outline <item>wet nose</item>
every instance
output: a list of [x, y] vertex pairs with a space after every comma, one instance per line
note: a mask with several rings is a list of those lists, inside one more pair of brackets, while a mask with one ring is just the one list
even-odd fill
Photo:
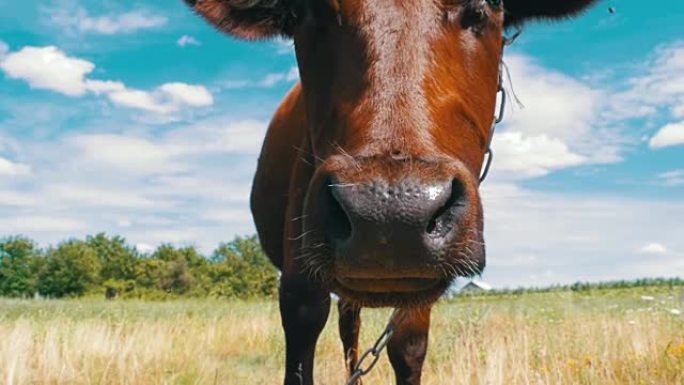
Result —
[[467, 210], [467, 198], [464, 186], [458, 179], [428, 182], [406, 179], [393, 183], [383, 180], [375, 180], [364, 183], [340, 183], [330, 177], [321, 198], [322, 212], [328, 240], [334, 249], [338, 268], [354, 270], [366, 274], [403, 274], [422, 270], [447, 247], [457, 231], [459, 220]]

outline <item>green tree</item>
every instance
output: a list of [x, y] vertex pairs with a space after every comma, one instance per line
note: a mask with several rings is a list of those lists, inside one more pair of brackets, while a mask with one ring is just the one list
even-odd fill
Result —
[[152, 255], [150, 259], [164, 261], [163, 267], [158, 272], [158, 281], [156, 286], [160, 289], [177, 294], [184, 294], [193, 290], [198, 277], [201, 278], [202, 273], [207, 269], [203, 269], [209, 262], [192, 246], [177, 248], [170, 244], [161, 244]]
[[191, 290], [195, 278], [187, 262], [181, 258], [173, 261], [166, 262], [165, 268], [162, 274], [160, 284], [160, 288], [168, 292], [171, 292], [177, 294], [185, 294]]
[[39, 292], [43, 295], [54, 297], [75, 296], [83, 295], [87, 291], [97, 285], [100, 281], [100, 275], [101, 263], [95, 250], [84, 241], [72, 240], [60, 244], [55, 248], [48, 249], [45, 256], [45, 260], [39, 274], [39, 281], [38, 286]]
[[6, 238], [0, 241], [0, 295], [4, 296], [17, 297], [30, 296], [34, 293], [36, 288], [35, 269], [39, 251], [35, 243], [27, 238], [18, 236]]
[[172, 245], [167, 243], [159, 246], [151, 256], [154, 259], [162, 260], [168, 262], [182, 260], [186, 262], [189, 267], [196, 267], [201, 266], [209, 262], [205, 257], [200, 254], [194, 246], [188, 246], [177, 248]]
[[162, 260], [150, 258], [142, 258], [136, 266], [136, 282], [138, 286], [150, 289], [160, 288], [159, 284], [165, 264]]
[[139, 259], [137, 250], [127, 244], [125, 238], [118, 236], [108, 237], [105, 233], [100, 233], [94, 236], [88, 236], [85, 243], [96, 252], [101, 264], [100, 276], [103, 281], [110, 280], [121, 280], [119, 281], [134, 280], [136, 277], [136, 266]]
[[278, 290], [278, 271], [270, 262], [262, 249], [256, 236], [250, 237], [236, 237], [233, 241], [221, 244], [214, 252], [211, 259], [218, 262], [218, 268], [213, 271], [212, 279], [224, 295], [240, 297], [274, 297]]

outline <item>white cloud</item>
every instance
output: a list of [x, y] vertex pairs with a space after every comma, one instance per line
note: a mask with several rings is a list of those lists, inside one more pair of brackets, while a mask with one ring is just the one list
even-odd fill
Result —
[[169, 95], [173, 101], [179, 104], [184, 104], [190, 106], [198, 107], [209, 106], [213, 104], [213, 99], [212, 95], [205, 87], [201, 86], [185, 84], [185, 83], [176, 82], [174, 83], [167, 83], [159, 87], [159, 90]]
[[[152, 180], [157, 187], [162, 190], [161, 196], [168, 196], [169, 193], [178, 196], [191, 196], [204, 201], [208, 201], [217, 203], [211, 210], [215, 210], [217, 206], [224, 207], [230, 205], [235, 205], [241, 207], [248, 207], [253, 172], [256, 168], [254, 164], [250, 161], [251, 165], [244, 164], [235, 166], [234, 173], [238, 177], [228, 184], [225, 179], [225, 175], [214, 178], [204, 178], [200, 175], [187, 173], [183, 174], [178, 173], [174, 175], [169, 174], [153, 177]], [[201, 189], [196, 188], [201, 185]]]
[[86, 91], [85, 76], [94, 70], [95, 65], [88, 61], [67, 56], [55, 46], [39, 47], [27, 46], [16, 52], [7, 54], [0, 64], [0, 68], [11, 78], [24, 80], [33, 88], [50, 90], [71, 96], [82, 96]]
[[521, 132], [530, 135], [546, 135], [566, 141], [584, 140], [591, 133], [601, 107], [602, 92], [591, 87], [562, 73], [542, 67], [534, 62], [531, 58], [520, 55], [508, 55], [505, 60], [510, 70], [516, 94], [524, 105], [521, 109], [514, 108], [516, 104], [509, 99], [507, 114], [505, 118], [505, 126], [508, 130]]
[[262, 80], [261, 80], [259, 84], [264, 87], [272, 87], [285, 79], [285, 74], [283, 73], [274, 73], [266, 75]]
[[155, 202], [143, 196], [137, 191], [121, 191], [120, 189], [104, 188], [79, 184], [62, 183], [62, 184], [47, 185], [44, 190], [48, 200], [55, 202], [57, 204], [77, 204], [82, 207], [93, 206], [101, 208], [107, 207], [122, 208], [138, 208], [149, 207], [155, 204]]
[[0, 218], [0, 229], [3, 229], [5, 234], [33, 233], [54, 232], [64, 233], [81, 231], [87, 228], [86, 223], [75, 219], [61, 216], [29, 215], [25, 216], [15, 216]]
[[125, 89], [123, 90], [115, 91], [108, 94], [109, 99], [115, 104], [126, 107], [135, 108], [158, 113], [165, 114], [170, 112], [175, 108], [169, 104], [165, 104], [156, 99], [151, 93], [145, 91], [132, 89]]
[[[673, 122], [684, 117], [684, 67], [684, 40], [664, 45], [656, 49], [652, 58], [643, 64], [644, 72], [627, 80], [628, 85], [627, 89], [612, 96], [611, 103], [607, 116], [614, 119], [646, 118], [650, 121], [661, 120], [666, 117], [671, 125], [665, 123], [665, 127], [678, 124]], [[660, 148], [660, 142], [651, 143], [651, 149]]]
[[659, 243], [650, 243], [645, 245], [638, 250], [640, 253], [649, 254], [665, 254], [668, 252], [667, 248], [663, 245]]
[[140, 137], [117, 134], [89, 134], [76, 136], [69, 139], [68, 143], [82, 157], [85, 164], [98, 166], [111, 169], [133, 173], [152, 173], [176, 171], [180, 168], [171, 159], [171, 152], [162, 146], [144, 138]]
[[[516, 93], [524, 104], [524, 108], [515, 108], [515, 103], [510, 102], [504, 122], [495, 135], [493, 148], [496, 160], [493, 172], [497, 178], [514, 179], [532, 178], [546, 175], [556, 170], [577, 166], [620, 162], [627, 148], [638, 143], [638, 132], [630, 133], [623, 128], [630, 120], [638, 118], [659, 119], [669, 116], [674, 119], [684, 116], [684, 48], [684, 41], [662, 46], [655, 51], [653, 58], [644, 64], [644, 72], [627, 80], [627, 89], [617, 93], [606, 86], [598, 87], [572, 78], [564, 74], [540, 66], [528, 57], [515, 54], [506, 57], [515, 87]], [[651, 149], [684, 144], [684, 122], [661, 124], [660, 130], [650, 136], [649, 145]]]
[[287, 55], [294, 54], [294, 45], [292, 39], [276, 38], [272, 43], [274, 46], [277, 54], [282, 55]]
[[603, 127], [600, 112], [604, 104], [603, 99], [607, 91], [592, 88], [588, 85], [559, 72], [542, 67], [528, 57], [520, 55], [508, 55], [506, 59], [515, 87], [515, 93], [524, 105], [518, 109], [513, 99], [513, 92], [509, 90], [509, 101], [504, 122], [497, 130], [493, 142], [495, 161], [493, 172], [497, 178], [514, 179], [534, 178], [546, 175], [557, 170], [584, 165], [617, 162], [621, 160], [621, 148], [620, 137], [613, 130]]
[[182, 35], [176, 42], [177, 45], [181, 47], [185, 47], [190, 45], [199, 46], [202, 44], [195, 38], [189, 35]]
[[[506, 61], [510, 69], [516, 92], [523, 104], [524, 108], [514, 108], [516, 103], [510, 102], [506, 118], [495, 134], [493, 149], [497, 157], [493, 171], [498, 178], [519, 179], [539, 177], [560, 169], [585, 165], [621, 162], [625, 152], [639, 143], [638, 136], [645, 135], [643, 131], [625, 129], [633, 119], [646, 119], [650, 124], [639, 123], [641, 127], [661, 127], [657, 132], [647, 134], [649, 147], [655, 149], [684, 144], [684, 122], [679, 121], [684, 115], [684, 50], [684, 42], [677, 42], [657, 48], [652, 58], [644, 63], [642, 71], [627, 80], [624, 89], [616, 91], [611, 88], [614, 84], [598, 86], [574, 79], [562, 73], [542, 67], [529, 57], [517, 54], [507, 56]], [[662, 123], [665, 118], [670, 122]]]
[[295, 66], [291, 68], [290, 69], [287, 74], [285, 80], [288, 81], [295, 81], [299, 80], [299, 68], [296, 66]]
[[[216, 116], [190, 125], [174, 125], [158, 131], [148, 131], [143, 127], [127, 127], [128, 131], [120, 131], [115, 125], [95, 128], [102, 133], [78, 133], [43, 140], [21, 140], [12, 152], [20, 153], [23, 159], [30, 159], [35, 168], [30, 178], [12, 185], [12, 178], [0, 178], [0, 235], [21, 233], [34, 238], [42, 244], [102, 231], [124, 235], [133, 244], [143, 244], [153, 247], [163, 242], [196, 243], [207, 253], [220, 242], [229, 240], [236, 234], [252, 234], [254, 229], [249, 212], [249, 193], [255, 165], [255, 154], [259, 149], [267, 123], [256, 121], [233, 121], [230, 116]], [[25, 220], [38, 219], [35, 223], [24, 223]]]
[[24, 80], [33, 88], [45, 89], [61, 93], [70, 96], [81, 96], [89, 92], [98, 95], [106, 95], [111, 102], [117, 105], [125, 107], [139, 109], [159, 114], [169, 114], [174, 113], [185, 107], [204, 107], [212, 105], [214, 101], [212, 94], [203, 86], [176, 82], [165, 83], [151, 91], [128, 88], [123, 82], [117, 81], [89, 79], [85, 77], [95, 69], [95, 64], [88, 61], [67, 56], [64, 52], [53, 46], [45, 47], [25, 47], [18, 51], [7, 55], [0, 62], [0, 68], [11, 78]]
[[269, 74], [262, 79], [259, 83], [260, 86], [268, 88], [276, 85], [283, 82], [292, 82], [299, 79], [298, 67], [292, 67], [288, 72], [284, 73], [273, 73]]
[[214, 102], [213, 96], [204, 86], [194, 85], [178, 82], [166, 83], [151, 91], [147, 91], [127, 88], [123, 83], [107, 81], [92, 81], [88, 83], [88, 89], [96, 93], [103, 93], [107, 95], [111, 102], [117, 105], [125, 107], [139, 109], [160, 114], [168, 114], [176, 112], [184, 107], [202, 107], [211, 106]]
[[1, 40], [0, 41], [0, 59], [1, 61], [8, 52], [9, 52], [9, 48], [8, 44]]
[[589, 160], [583, 156], [572, 152], [564, 142], [556, 138], [550, 138], [546, 135], [526, 136], [519, 132], [505, 132], [495, 136], [494, 144], [497, 174], [523, 178], [538, 177], [546, 175], [554, 170], [586, 164]]
[[656, 50], [654, 57], [644, 64], [648, 69], [645, 74], [634, 77], [628, 81], [631, 87], [627, 92], [625, 96], [634, 101], [643, 102], [655, 107], [663, 102], [665, 106], [671, 106], [673, 101], [677, 101], [677, 99], [672, 99], [684, 94], [684, 80], [680, 76], [684, 69], [684, 42], [678, 42], [662, 46]]
[[252, 220], [252, 216], [251, 212], [247, 206], [239, 208], [227, 209], [217, 209], [209, 210], [205, 212], [200, 214], [202, 218], [207, 220], [225, 223], [242, 223], [247, 222]]
[[38, 200], [33, 196], [25, 192], [19, 191], [6, 191], [0, 190], [0, 209], [2, 206], [11, 207], [19, 207], [32, 206], [36, 204]]
[[123, 33], [131, 33], [139, 30], [157, 28], [166, 24], [168, 20], [165, 16], [154, 15], [149, 12], [138, 10], [119, 14], [115, 14], [96, 16], [92, 16], [83, 8], [78, 7], [76, 10], [55, 8], [47, 11], [50, 15], [51, 21], [58, 26], [63, 28], [70, 32], [91, 33], [109, 35]]
[[86, 89], [96, 94], [96, 95], [105, 94], [115, 92], [126, 91], [126, 86], [122, 82], [116, 81], [107, 81], [95, 80], [85, 79], [85, 85]]
[[194, 85], [178, 82], [166, 83], [151, 91], [147, 91], [122, 87], [123, 84], [118, 82], [97, 82], [93, 91], [96, 92], [105, 93], [114, 104], [125, 107], [139, 109], [160, 114], [170, 114], [178, 111], [184, 107], [205, 107], [213, 105], [214, 101], [212, 94], [204, 86]]
[[155, 247], [145, 243], [139, 243], [135, 245], [135, 247], [139, 252], [144, 254], [153, 252], [155, 249]]
[[[100, 134], [83, 134], [72, 136], [65, 141], [66, 149], [69, 153], [78, 154], [78, 168], [82, 170], [96, 169], [108, 174], [119, 173], [134, 175], [171, 175], [189, 171], [186, 163], [193, 162], [192, 158], [228, 155], [257, 155], [265, 134], [267, 123], [249, 120], [232, 122], [224, 118], [215, 118], [173, 130], [169, 130], [153, 138], [135, 134], [104, 133]], [[182, 189], [188, 187], [187, 191], [197, 190], [197, 180], [190, 180], [187, 185], [178, 177], [156, 180]], [[212, 191], [212, 186], [203, 181], [203, 190]], [[220, 191], [227, 199], [231, 196], [225, 191]], [[247, 195], [241, 195], [240, 201]]]
[[261, 79], [257, 81], [247, 80], [234, 80], [224, 81], [221, 86], [226, 89], [256, 88], [270, 88], [281, 84], [294, 82], [299, 80], [299, 71], [297, 66], [293, 66], [286, 72], [271, 73], [266, 75]]
[[267, 123], [254, 120], [249, 120], [233, 122], [214, 119], [204, 121], [170, 132], [165, 141], [168, 146], [178, 153], [189, 155], [206, 153], [226, 153], [256, 155], [259, 151], [266, 131]]
[[681, 105], [677, 105], [672, 108], [672, 113], [675, 118], [684, 118], [684, 100], [683, 102], [682, 100]]
[[[657, 239], [670, 250], [684, 250], [684, 224], [681, 220], [684, 215], [684, 199], [639, 199], [622, 197], [617, 194], [613, 196], [593, 196], [586, 194], [567, 194], [563, 192], [538, 192], [510, 184], [487, 183], [483, 187], [483, 204], [485, 212], [485, 235], [487, 243], [487, 268], [484, 275], [485, 280], [497, 286], [544, 285], [555, 283], [570, 283], [580, 280], [606, 280], [639, 278], [647, 276], [675, 276], [684, 274], [684, 259], [674, 253], [651, 254], [647, 259], [640, 249]], [[651, 225], [643, 226], [646, 218]], [[656, 251], [661, 248], [650, 247]]]
[[0, 175], [9, 176], [17, 176], [30, 174], [31, 170], [30, 166], [18, 163], [13, 162], [0, 156]]
[[649, 143], [650, 149], [658, 149], [666, 147], [684, 144], [684, 121], [679, 123], [674, 123], [665, 125], [650, 139]]
[[658, 179], [661, 180], [664, 185], [669, 186], [675, 186], [684, 185], [684, 168], [679, 170], [674, 170], [662, 173], [663, 174], [658, 175]]

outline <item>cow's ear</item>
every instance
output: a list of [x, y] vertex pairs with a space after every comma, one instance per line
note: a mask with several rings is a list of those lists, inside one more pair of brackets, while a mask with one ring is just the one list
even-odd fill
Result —
[[248, 40], [255, 40], [278, 36], [290, 36], [298, 18], [298, 11], [297, 7], [301, 0], [184, 0], [194, 11], [202, 16], [211, 24], [220, 30], [236, 37]]
[[512, 26], [518, 26], [528, 20], [535, 19], [557, 20], [571, 17], [580, 13], [592, 5], [598, 2], [598, 0], [504, 0], [505, 14], [505, 23], [507, 27]]

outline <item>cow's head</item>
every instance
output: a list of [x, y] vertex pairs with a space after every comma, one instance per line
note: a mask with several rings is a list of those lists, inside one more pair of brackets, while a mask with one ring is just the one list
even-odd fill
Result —
[[507, 27], [521, 24], [530, 19], [560, 19], [577, 14], [596, 0], [186, 0], [208, 21], [229, 34], [248, 40], [283, 35], [294, 39], [306, 107], [311, 154], [317, 166], [309, 185], [305, 206], [305, 263], [338, 293], [364, 305], [395, 305], [435, 300], [455, 277], [479, 274], [485, 266], [482, 211], [478, 189], [478, 178], [490, 138], [497, 94], [504, 33]]

